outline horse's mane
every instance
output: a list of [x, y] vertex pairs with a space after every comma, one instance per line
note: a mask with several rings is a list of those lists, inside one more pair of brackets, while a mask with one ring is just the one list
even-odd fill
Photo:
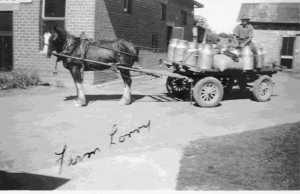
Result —
[[67, 39], [69, 33], [64, 29], [57, 27], [56, 26], [55, 30], [58, 34], [59, 36], [65, 40]]

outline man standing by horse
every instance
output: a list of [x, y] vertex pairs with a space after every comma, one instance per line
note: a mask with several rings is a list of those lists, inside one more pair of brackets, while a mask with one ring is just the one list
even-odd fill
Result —
[[253, 31], [254, 29], [252, 25], [250, 24], [249, 23], [250, 19], [246, 14], [244, 15], [243, 15], [241, 19], [242, 23], [236, 26], [236, 27], [234, 30], [234, 37], [233, 39], [236, 46], [242, 48], [246, 46], [250, 46], [253, 53], [256, 57], [254, 58], [257, 58], [257, 49], [253, 43], [252, 41], [253, 35]]

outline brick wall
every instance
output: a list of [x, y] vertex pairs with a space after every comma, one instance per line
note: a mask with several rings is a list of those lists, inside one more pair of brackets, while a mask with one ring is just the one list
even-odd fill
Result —
[[94, 39], [95, 27], [95, 0], [66, 0], [66, 18], [65, 22], [66, 26], [66, 30], [70, 33], [78, 37], [83, 30], [89, 38], [90, 37]]
[[258, 48], [262, 47], [265, 52], [266, 50], [265, 61], [267, 63], [273, 62], [279, 60], [281, 44], [280, 38], [280, 34], [278, 32], [263, 30], [254, 30], [254, 35], [253, 42], [256, 46]]
[[281, 42], [282, 36], [294, 36], [299, 33], [300, 33], [300, 27], [299, 25], [287, 24], [277, 24], [263, 23], [261, 24], [254, 24], [254, 29], [255, 27], [253, 42], [258, 48], [261, 47], [267, 52], [265, 56], [265, 61], [267, 62], [271, 62], [276, 61], [280, 62], [281, 51], [282, 41]]
[[[52, 57], [48, 59], [39, 54], [40, 50], [40, 39], [42, 3], [42, 0], [33, 0], [32, 3], [21, 3], [19, 10], [14, 11], [13, 16], [13, 43], [14, 69], [29, 70], [37, 71], [41, 77], [42, 81], [47, 81], [54, 84], [58, 81], [67, 85], [73, 85], [73, 80], [69, 71], [63, 67], [61, 61], [58, 65], [58, 75], [53, 75], [54, 68], [56, 57]], [[94, 19], [95, 11], [93, 1], [89, 0], [66, 0], [66, 16], [65, 25], [67, 30], [72, 34], [78, 36], [84, 30], [89, 37], [94, 37]], [[91, 77], [89, 81], [87, 78], [87, 83], [91, 82], [95, 78]]]
[[55, 58], [46, 60], [44, 56], [39, 55], [40, 47], [40, 32], [41, 0], [33, 0], [33, 3], [21, 3], [20, 9], [13, 12], [13, 53], [14, 69], [31, 70], [36, 70], [43, 77], [47, 77], [51, 76], [52, 69]]
[[96, 0], [96, 33], [95, 37], [98, 39], [112, 39], [116, 37], [124, 39], [138, 45], [149, 47], [152, 47], [152, 33], [158, 33], [158, 48], [166, 48], [167, 26], [167, 22], [171, 22], [176, 26], [181, 26], [181, 10], [184, 10], [188, 12], [187, 25], [185, 26], [185, 39], [191, 41], [192, 39], [193, 15], [191, 14], [193, 10], [193, 1], [189, 0], [169, 0], [167, 6], [167, 17], [166, 21], [161, 21], [161, 0], [133, 0], [132, 7], [132, 15], [124, 12], [124, 0]]

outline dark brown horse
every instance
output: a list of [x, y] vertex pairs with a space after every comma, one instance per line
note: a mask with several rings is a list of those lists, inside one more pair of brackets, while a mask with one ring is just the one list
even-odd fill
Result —
[[[101, 41], [91, 42], [84, 38], [76, 37], [70, 34], [65, 30], [58, 28], [54, 26], [44, 34], [44, 50], [41, 52], [48, 57], [51, 57], [51, 53], [54, 51], [75, 57], [83, 58], [96, 61], [112, 64], [122, 65], [124, 66], [131, 67], [138, 59], [139, 49], [130, 43], [120, 39], [118, 39], [111, 41]], [[107, 66], [80, 61], [68, 58], [58, 58], [58, 61], [62, 61], [65, 68], [69, 69], [76, 85], [77, 95], [76, 106], [86, 106], [86, 100], [82, 85], [83, 77], [81, 72], [88, 71], [103, 70], [109, 68]], [[127, 105], [131, 103], [131, 93], [130, 89], [132, 81], [129, 70], [119, 69], [124, 83], [124, 93], [119, 103], [122, 105]]]

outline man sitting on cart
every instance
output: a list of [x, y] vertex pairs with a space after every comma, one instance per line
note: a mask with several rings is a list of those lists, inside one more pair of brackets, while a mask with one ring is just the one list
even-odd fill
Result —
[[250, 46], [252, 51], [255, 56], [257, 56], [257, 49], [253, 43], [252, 41], [253, 35], [253, 31], [254, 29], [252, 25], [250, 24], [249, 23], [250, 19], [246, 14], [244, 15], [243, 15], [241, 19], [242, 23], [236, 26], [236, 27], [234, 31], [234, 37], [233, 39], [236, 46], [242, 48], [246, 46]]

